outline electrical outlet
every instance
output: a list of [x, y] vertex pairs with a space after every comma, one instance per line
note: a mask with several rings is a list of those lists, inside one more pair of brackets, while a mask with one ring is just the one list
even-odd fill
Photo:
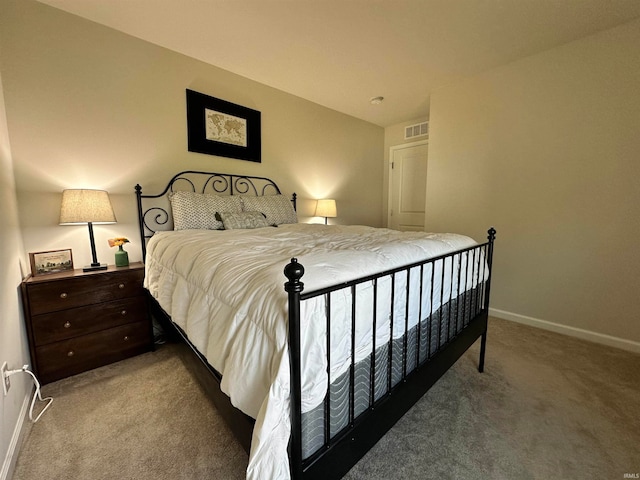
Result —
[[7, 362], [4, 362], [0, 370], [0, 375], [2, 379], [3, 392], [5, 396], [7, 395], [10, 388], [10, 377], [6, 374], [8, 370], [8, 367]]

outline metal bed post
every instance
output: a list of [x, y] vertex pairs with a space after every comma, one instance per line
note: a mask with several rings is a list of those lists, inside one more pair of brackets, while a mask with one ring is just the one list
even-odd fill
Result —
[[300, 294], [304, 288], [304, 284], [300, 280], [304, 273], [304, 267], [298, 263], [297, 258], [292, 258], [290, 263], [285, 267], [284, 272], [289, 281], [285, 283], [285, 289], [288, 294], [289, 320], [289, 349], [291, 377], [290, 382], [291, 435], [289, 444], [291, 477], [296, 480], [302, 478], [302, 422], [301, 399], [301, 356], [300, 333]]
[[[488, 317], [490, 292], [490, 288], [493, 274], [492, 270], [493, 250], [496, 233], [497, 232], [492, 226], [488, 231], [488, 241], [487, 264], [490, 274], [486, 286], [484, 300], [484, 308]], [[478, 369], [481, 374], [484, 370], [485, 355], [486, 351], [487, 330], [486, 327], [481, 336], [481, 347]]]
[[141, 239], [142, 257], [144, 263], [146, 256], [146, 245], [144, 229], [144, 222], [142, 204], [142, 200], [141, 193], [142, 187], [138, 184], [136, 184], [135, 188], [138, 210], [138, 216], [140, 235]]

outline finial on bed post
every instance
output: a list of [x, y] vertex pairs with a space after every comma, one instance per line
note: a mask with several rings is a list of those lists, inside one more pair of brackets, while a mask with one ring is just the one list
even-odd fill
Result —
[[146, 256], [146, 243], [144, 233], [144, 218], [142, 206], [142, 188], [140, 184], [136, 184], [135, 188], [138, 210], [138, 217], [140, 234], [142, 254], [142, 260], [144, 263]]
[[290, 462], [291, 478], [296, 479], [302, 478], [302, 448], [301, 375], [300, 317], [300, 294], [304, 288], [304, 284], [300, 280], [304, 274], [304, 267], [298, 262], [296, 258], [292, 258], [290, 263], [284, 269], [284, 273], [289, 281], [284, 285], [288, 295], [289, 319], [289, 333], [290, 379], [291, 434], [289, 447], [290, 453]]
[[297, 194], [294, 192], [292, 195], [292, 201], [291, 199], [293, 206], [294, 210], [297, 211]]
[[285, 283], [285, 290], [290, 293], [293, 292], [300, 292], [304, 289], [304, 284], [300, 280], [304, 274], [304, 267], [298, 262], [297, 258], [292, 258], [290, 263], [285, 267], [284, 272], [285, 275], [290, 281]]

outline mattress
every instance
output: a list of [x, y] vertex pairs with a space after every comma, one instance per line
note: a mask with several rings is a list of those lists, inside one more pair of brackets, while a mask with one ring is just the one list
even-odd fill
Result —
[[[222, 375], [221, 388], [230, 397], [232, 404], [256, 420], [253, 436], [247, 479], [289, 478], [287, 447], [289, 436], [289, 363], [287, 343], [287, 298], [284, 288], [283, 267], [295, 256], [305, 268], [305, 291], [312, 291], [473, 246], [475, 241], [462, 235], [396, 231], [360, 226], [336, 226], [293, 224], [249, 230], [204, 231], [192, 230], [156, 233], [147, 246], [145, 286], [172, 319], [187, 335], [192, 343]], [[357, 302], [355, 363], [363, 368], [371, 358], [374, 345], [378, 348], [411, 334], [425, 311], [432, 318], [445, 304], [476, 287], [484, 278], [477, 274], [482, 259], [471, 260], [460, 257], [437, 262], [427, 268], [401, 272], [393, 278], [380, 279], [377, 286], [379, 301], [373, 308], [371, 283], [358, 284], [354, 301], [348, 289], [331, 293], [331, 364], [327, 366], [325, 295], [311, 298], [301, 303], [303, 385], [302, 408], [309, 424], [315, 423], [313, 411], [323, 404], [329, 382], [336, 389], [351, 365], [351, 301]], [[372, 308], [380, 320], [374, 332], [371, 324]], [[424, 284], [432, 287], [419, 295], [417, 285]], [[313, 450], [314, 441], [309, 441], [308, 452]], [[376, 362], [385, 357], [376, 353]], [[393, 312], [389, 306], [393, 295]]]
[[[463, 293], [457, 298], [452, 299], [402, 336], [392, 340], [375, 349], [373, 353], [354, 365], [353, 409], [355, 418], [380, 400], [401, 381], [405, 373], [413, 371], [417, 366], [425, 363], [451, 341], [466, 327], [481, 306], [477, 303], [481, 296], [482, 285]], [[302, 415], [302, 458], [307, 459], [324, 447], [327, 441], [336, 437], [349, 425], [350, 413], [350, 372], [346, 371], [329, 386], [329, 393], [321, 404]]]

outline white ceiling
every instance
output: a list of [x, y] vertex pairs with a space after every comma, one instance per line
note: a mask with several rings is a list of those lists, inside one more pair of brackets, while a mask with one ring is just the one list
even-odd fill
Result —
[[[39, 0], [44, 3], [94, 21], [328, 107], [382, 126], [386, 126], [428, 115], [430, 93], [439, 87], [500, 65], [627, 22], [640, 16], [640, 0]], [[368, 100], [378, 95], [386, 98], [381, 105], [371, 105]]]

